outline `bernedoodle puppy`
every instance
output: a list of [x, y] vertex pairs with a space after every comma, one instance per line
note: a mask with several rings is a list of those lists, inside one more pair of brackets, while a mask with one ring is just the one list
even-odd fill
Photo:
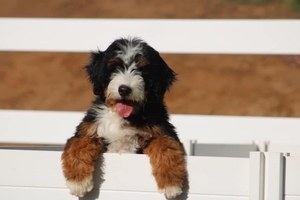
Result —
[[87, 111], [85, 116], [77, 127], [75, 135], [67, 140], [62, 157], [62, 163], [63, 173], [66, 179], [66, 184], [72, 195], [81, 197], [93, 189], [93, 175], [96, 161], [100, 154], [107, 152], [114, 153], [139, 153], [148, 155], [152, 166], [152, 173], [156, 180], [159, 191], [165, 194], [167, 198], [173, 198], [181, 194], [183, 186], [187, 178], [186, 166], [183, 147], [178, 138], [174, 127], [169, 121], [169, 115], [164, 100], [164, 95], [176, 79], [175, 74], [162, 59], [159, 53], [144, 41], [138, 38], [126, 39], [116, 39], [105, 51], [92, 52], [90, 62], [85, 68], [93, 87], [93, 91], [96, 97], [91, 106]]

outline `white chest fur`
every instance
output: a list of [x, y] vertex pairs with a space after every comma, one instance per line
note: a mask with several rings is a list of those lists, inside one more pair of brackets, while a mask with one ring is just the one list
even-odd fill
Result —
[[102, 109], [97, 109], [97, 113], [98, 125], [99, 123], [97, 134], [98, 132], [99, 137], [101, 137], [105, 139], [109, 144], [107, 148], [107, 152], [114, 153], [136, 153], [136, 151], [139, 147], [137, 139], [138, 138], [134, 136], [138, 133], [135, 129], [129, 128], [124, 128], [124, 125], [129, 124], [129, 122], [121, 117], [115, 112], [111, 111], [109, 107], [104, 106], [100, 108]]

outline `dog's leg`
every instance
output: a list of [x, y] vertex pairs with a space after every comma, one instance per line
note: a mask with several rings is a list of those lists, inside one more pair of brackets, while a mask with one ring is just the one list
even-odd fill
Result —
[[65, 146], [64, 151], [62, 155], [62, 161], [63, 173], [66, 179], [66, 184], [69, 189], [71, 194], [80, 197], [84, 196], [88, 192], [92, 190], [93, 186], [93, 177], [92, 177], [94, 170], [96, 161], [99, 155], [99, 153], [103, 153], [105, 150], [103, 143], [96, 133], [96, 125], [90, 122], [85, 122], [83, 121], [77, 128], [76, 134], [68, 140]]
[[152, 166], [152, 173], [156, 180], [158, 187], [159, 191], [165, 194], [167, 198], [174, 198], [182, 193], [182, 189], [187, 177], [186, 165], [184, 156], [184, 152], [183, 148], [180, 143], [171, 137], [167, 136], [162, 136], [153, 140], [144, 151], [150, 158], [150, 162]]

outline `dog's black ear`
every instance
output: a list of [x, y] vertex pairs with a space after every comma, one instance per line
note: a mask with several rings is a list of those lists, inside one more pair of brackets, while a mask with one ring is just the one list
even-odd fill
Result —
[[89, 78], [89, 80], [92, 84], [93, 86], [93, 90], [94, 94], [101, 97], [101, 98], [104, 97], [103, 77], [101, 77], [101, 70], [103, 63], [104, 53], [100, 51], [96, 52], [91, 52], [90, 55], [90, 63], [84, 67]]
[[168, 91], [174, 82], [177, 80], [176, 77], [177, 74], [169, 67], [160, 55], [156, 50], [149, 46], [148, 47], [148, 56], [152, 66], [148, 69], [151, 70], [154, 74], [153, 81], [154, 81], [151, 87], [158, 98], [163, 98], [166, 91]]
[[163, 59], [159, 56], [160, 58], [159, 66], [160, 65], [162, 70], [160, 78], [163, 86], [166, 86], [163, 88], [165, 88], [163, 92], [165, 93], [168, 89], [169, 90], [173, 83], [177, 80], [176, 77], [177, 74], [167, 65]]

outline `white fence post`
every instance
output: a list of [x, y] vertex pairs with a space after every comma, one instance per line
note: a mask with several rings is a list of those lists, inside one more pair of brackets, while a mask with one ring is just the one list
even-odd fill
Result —
[[267, 191], [268, 199], [266, 200], [283, 200], [283, 192], [284, 184], [283, 179], [284, 171], [284, 162], [283, 153], [267, 153], [269, 154], [268, 165], [268, 172], [267, 176], [268, 180], [268, 187], [266, 193]]
[[285, 163], [284, 169], [285, 171], [284, 176], [285, 174], [284, 181], [285, 181], [284, 185], [285, 187], [284, 192], [285, 200], [291, 199], [294, 200], [300, 199], [300, 157], [298, 156], [285, 156], [284, 165]]
[[260, 152], [250, 152], [250, 162], [249, 187], [249, 200], [263, 200], [264, 196], [264, 174], [265, 162], [264, 153]]

